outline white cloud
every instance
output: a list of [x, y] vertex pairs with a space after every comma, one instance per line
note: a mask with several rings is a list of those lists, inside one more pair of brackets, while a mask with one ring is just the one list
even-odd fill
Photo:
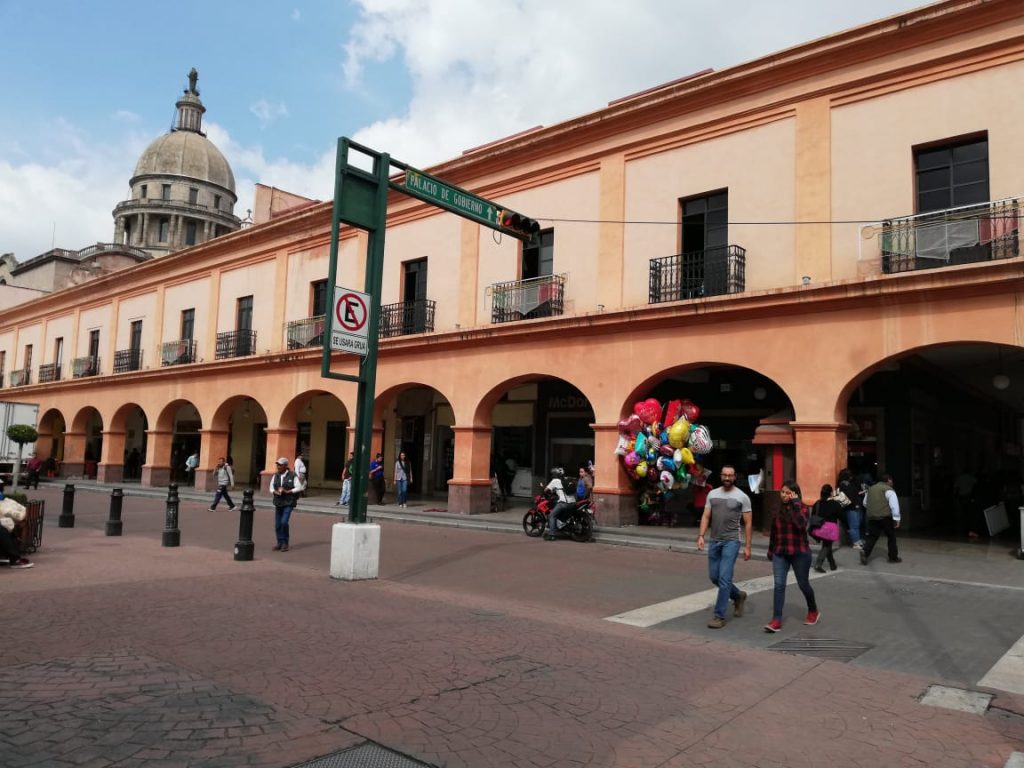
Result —
[[258, 119], [263, 126], [280, 117], [284, 117], [288, 116], [288, 110], [286, 105], [282, 102], [272, 103], [262, 98], [250, 105], [250, 110]]
[[722, 68], [920, 4], [917, 0], [863, 0], [856, 4], [821, 3], [817, 0], [790, 0], [784, 5], [754, 0], [736, 0], [728, 5], [662, 0], [595, 0], [579, 1], [522, 0], [512, 3], [482, 3], [477, 0], [358, 0], [362, 14], [346, 41], [343, 71], [348, 87], [360, 88], [367, 65], [399, 58], [411, 79], [413, 94], [406, 113], [372, 124], [356, 134], [357, 139], [413, 164], [427, 165], [456, 155], [464, 149], [540, 124], [550, 124], [602, 107], [608, 101], [709, 67]]
[[112, 119], [118, 122], [133, 124], [141, 123], [141, 118], [137, 113], [124, 109], [119, 109], [112, 114]]

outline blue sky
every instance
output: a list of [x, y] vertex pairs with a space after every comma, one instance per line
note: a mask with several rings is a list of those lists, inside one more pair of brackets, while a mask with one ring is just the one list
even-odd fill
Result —
[[521, 0], [368, 0], [127, 2], [123, 0], [0, 0], [0, 64], [5, 75], [0, 123], [0, 249], [24, 261], [52, 247], [77, 248], [113, 238], [112, 208], [128, 195], [128, 180], [143, 149], [172, 125], [175, 103], [193, 66], [199, 71], [199, 89], [207, 110], [203, 127], [232, 164], [238, 185], [237, 216], [251, 205], [253, 183], [262, 182], [320, 199], [330, 199], [336, 137], [347, 134], [413, 165], [425, 166], [458, 155], [462, 150], [538, 124], [548, 125], [600, 107], [612, 99], [709, 67], [721, 69], [789, 46], [921, 5], [897, 0], [826, 3], [816, 0], [732, 0], [718, 4], [688, 0]]

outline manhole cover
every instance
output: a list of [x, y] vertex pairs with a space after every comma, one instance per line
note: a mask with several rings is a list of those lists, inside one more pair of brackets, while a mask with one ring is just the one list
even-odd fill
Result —
[[428, 764], [416, 761], [373, 743], [365, 743], [302, 764], [294, 768], [429, 768]]
[[798, 635], [771, 646], [770, 650], [795, 654], [805, 655], [843, 662], [851, 661], [873, 647], [873, 646], [846, 640], [831, 638], [811, 637]]

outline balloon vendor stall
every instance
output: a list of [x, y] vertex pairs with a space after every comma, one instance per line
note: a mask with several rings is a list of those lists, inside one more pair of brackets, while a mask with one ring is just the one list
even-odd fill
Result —
[[711, 436], [706, 426], [699, 424], [700, 408], [690, 400], [671, 400], [664, 406], [654, 397], [634, 403], [633, 414], [618, 423], [619, 439], [615, 452], [637, 489], [641, 520], [657, 519], [666, 502], [692, 485], [706, 486], [709, 472], [702, 467], [702, 457], [712, 450]]

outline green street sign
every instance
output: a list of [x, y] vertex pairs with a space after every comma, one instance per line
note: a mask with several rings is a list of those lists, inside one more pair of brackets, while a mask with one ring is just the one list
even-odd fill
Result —
[[416, 170], [409, 168], [405, 172], [405, 184], [402, 190], [411, 196], [492, 227], [500, 226], [499, 210], [492, 202]]

